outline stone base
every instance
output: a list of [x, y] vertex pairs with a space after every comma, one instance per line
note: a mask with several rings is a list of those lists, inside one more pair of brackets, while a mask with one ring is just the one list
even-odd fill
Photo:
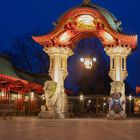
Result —
[[40, 112], [38, 116], [39, 118], [44, 119], [63, 119], [72, 117], [72, 115], [68, 112], [56, 113], [48, 111], [43, 111], [45, 112]]
[[46, 119], [44, 118], [49, 119], [53, 119], [54, 115], [54, 112], [46, 111], [42, 111], [44, 112], [40, 112], [38, 115], [39, 118]]
[[126, 114], [123, 110], [122, 112], [115, 114], [117, 113], [114, 113], [111, 111], [107, 114], [106, 119], [111, 120], [125, 120], [127, 115]]

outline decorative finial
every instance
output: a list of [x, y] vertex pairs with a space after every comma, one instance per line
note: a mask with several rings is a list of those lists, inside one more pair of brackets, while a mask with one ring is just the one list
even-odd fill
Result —
[[91, 2], [91, 0], [84, 0], [83, 3], [86, 4], [90, 4]]
[[83, 0], [83, 5], [91, 5], [92, 4], [91, 0]]

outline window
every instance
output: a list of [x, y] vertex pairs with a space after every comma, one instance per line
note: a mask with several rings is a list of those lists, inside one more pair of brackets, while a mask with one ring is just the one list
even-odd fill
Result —
[[124, 71], [125, 67], [125, 60], [126, 59], [122, 58], [122, 68]]
[[54, 67], [54, 58], [51, 58], [51, 69], [55, 68]]
[[63, 67], [63, 58], [61, 58], [61, 70]]
[[115, 67], [115, 60], [116, 59], [112, 58], [112, 69], [116, 68]]

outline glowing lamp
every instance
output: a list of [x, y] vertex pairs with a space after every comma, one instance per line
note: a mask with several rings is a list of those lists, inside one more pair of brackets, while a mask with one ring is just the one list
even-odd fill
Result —
[[93, 58], [80, 58], [80, 61], [85, 65], [86, 69], [91, 69], [93, 65], [93, 61], [95, 63], [97, 60], [95, 57]]
[[94, 56], [93, 61], [94, 62], [98, 61], [97, 60]]
[[41, 96], [44, 101], [46, 99], [45, 96], [45, 95], [43, 95]]
[[83, 95], [80, 95], [80, 99], [81, 101], [85, 98], [84, 97]]
[[5, 95], [3, 88], [2, 91], [1, 96], [4, 97]]
[[84, 58], [80, 58], [80, 60], [82, 63], [86, 60]]
[[91, 103], [91, 100], [88, 100], [88, 103]]
[[35, 93], [33, 92], [30, 93], [31, 97], [32, 98], [33, 98]]
[[133, 100], [132, 99], [132, 96], [130, 94], [129, 96], [129, 101]]
[[21, 95], [19, 93], [18, 95], [18, 99], [21, 99]]

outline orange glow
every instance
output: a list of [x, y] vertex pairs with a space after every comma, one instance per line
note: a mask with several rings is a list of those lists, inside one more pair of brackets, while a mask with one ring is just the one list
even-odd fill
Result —
[[[114, 45], [118, 42], [117, 41], [116, 39], [119, 38], [120, 43], [129, 45], [132, 49], [135, 49], [137, 46], [137, 35], [126, 35], [118, 32], [109, 26], [107, 21], [102, 15], [102, 14], [92, 8], [78, 7], [80, 8], [74, 8], [68, 12], [69, 13], [63, 15], [60, 21], [56, 24], [56, 28], [51, 32], [42, 36], [32, 36], [33, 40], [39, 44], [44, 47], [52, 47], [52, 40], [55, 40], [55, 47], [60, 46], [63, 44], [66, 46], [76, 47], [76, 45], [72, 45], [76, 43], [76, 40], [79, 40], [85, 37], [85, 33], [87, 34], [86, 36], [87, 38], [96, 35], [97, 38], [101, 38], [101, 41], [104, 45], [105, 46], [111, 43]], [[100, 29], [98, 30], [97, 26], [96, 26], [99, 20], [102, 24]], [[103, 29], [105, 29], [108, 31], [102, 30], [102, 33], [98, 31], [102, 29], [102, 25], [105, 25]], [[69, 23], [73, 23], [70, 25], [69, 26], [71, 27], [67, 28], [63, 28]], [[76, 24], [72, 25], [74, 22]], [[58, 36], [58, 40], [56, 39]], [[89, 33], [89, 34], [87, 33], [88, 31]], [[93, 33], [93, 35], [90, 34]]]
[[139, 94], [140, 94], [140, 87], [136, 87], [136, 93]]

